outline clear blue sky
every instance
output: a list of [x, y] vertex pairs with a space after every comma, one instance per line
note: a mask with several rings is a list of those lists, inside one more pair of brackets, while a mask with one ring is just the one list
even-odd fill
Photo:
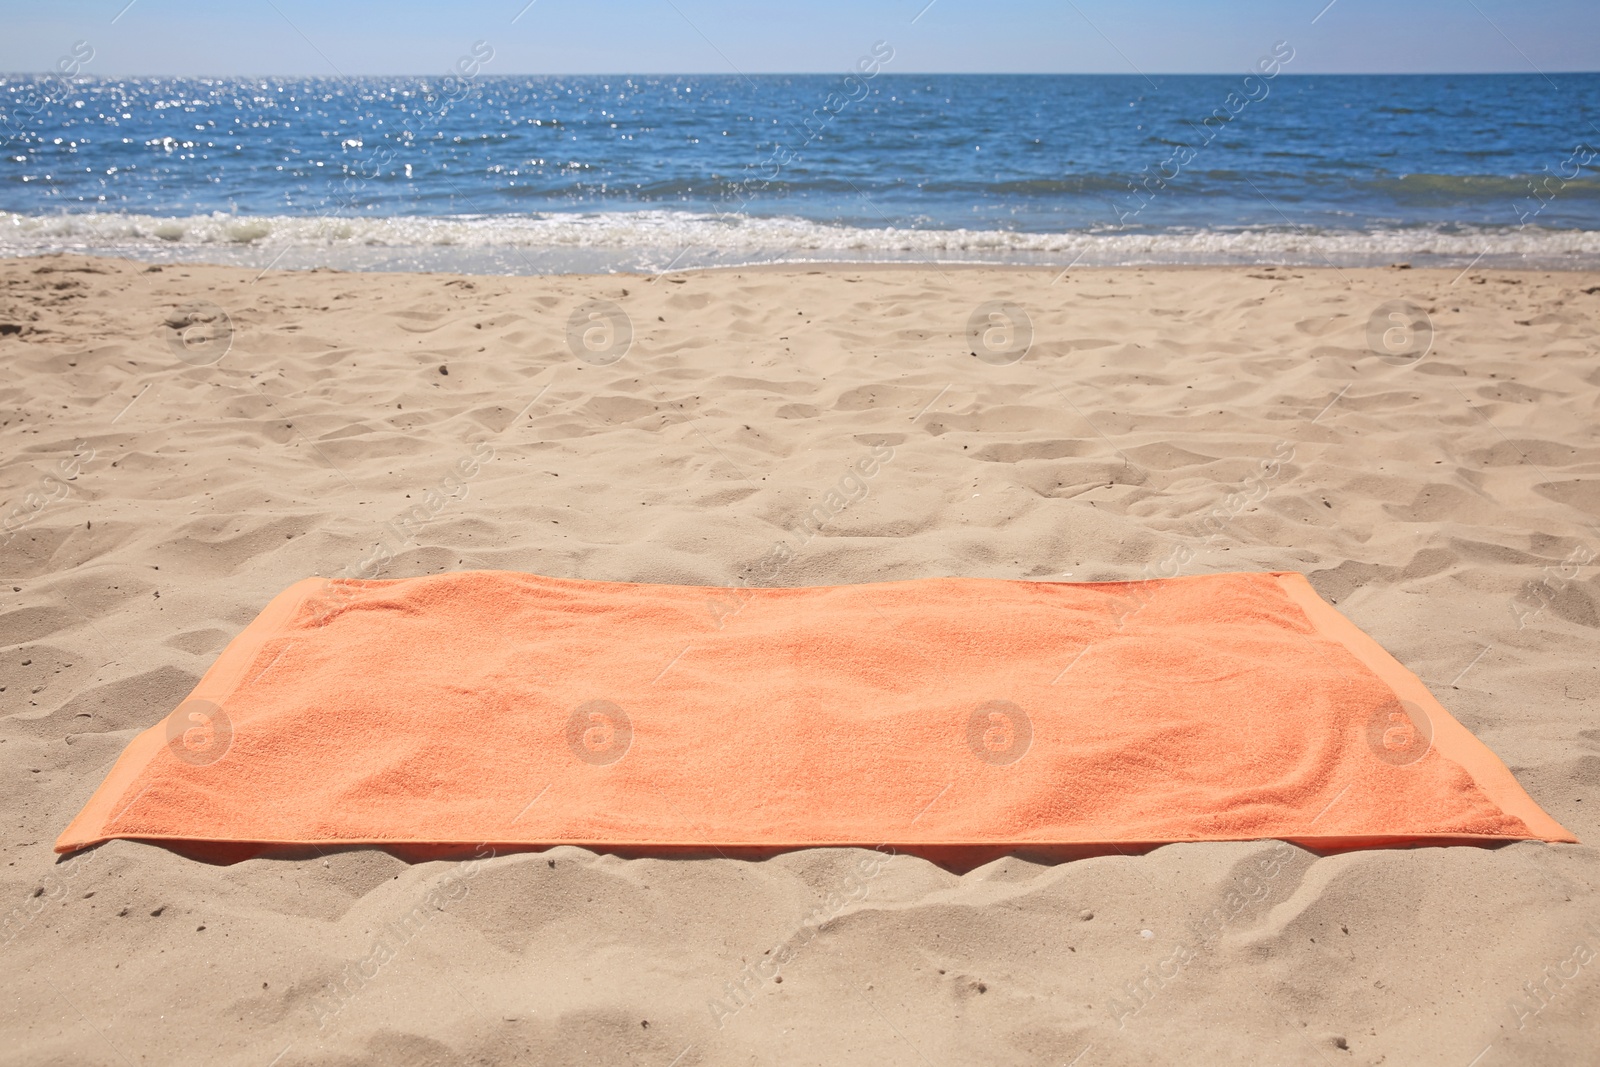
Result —
[[736, 3], [725, 0], [536, 0], [457, 0], [49, 0], [0, 0], [0, 72], [46, 71], [79, 40], [89, 41], [97, 53], [85, 72], [105, 75], [354, 74], [439, 73], [481, 39], [496, 50], [488, 73], [842, 72], [880, 39], [895, 47], [894, 71], [1148, 73], [1241, 71], [1280, 39], [1297, 49], [1292, 72], [1546, 72], [1600, 69], [1600, 0], [1333, 0], [1034, 0], [838, 0]]

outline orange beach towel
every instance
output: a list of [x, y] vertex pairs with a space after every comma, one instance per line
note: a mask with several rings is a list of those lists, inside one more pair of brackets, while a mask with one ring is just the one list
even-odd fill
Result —
[[842, 845], [999, 848], [1275, 838], [1328, 848], [1432, 841], [1575, 840], [1523, 791], [1505, 766], [1435, 700], [1425, 686], [1293, 573], [1235, 573], [1135, 583], [1071, 584], [940, 578], [853, 586], [743, 590], [565, 580], [509, 572], [462, 572], [387, 581], [306, 579], [281, 594], [230, 644], [179, 709], [134, 739], [55, 847], [63, 853], [115, 838], [222, 845], [550, 846], [681, 849]]

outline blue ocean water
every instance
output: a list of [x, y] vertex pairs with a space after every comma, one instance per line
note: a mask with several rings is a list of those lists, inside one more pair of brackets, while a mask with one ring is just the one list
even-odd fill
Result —
[[896, 260], [1046, 262], [1470, 262], [1579, 266], [1600, 264], [1600, 130], [1586, 117], [1600, 106], [1600, 75], [1195, 76], [906, 75], [886, 65], [866, 75], [537, 77], [296, 79], [0, 78], [0, 255], [62, 250], [241, 263], [504, 270], [636, 269], [767, 260]]

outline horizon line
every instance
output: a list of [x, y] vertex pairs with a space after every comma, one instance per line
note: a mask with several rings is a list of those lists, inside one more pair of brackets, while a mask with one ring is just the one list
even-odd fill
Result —
[[[715, 71], [634, 71], [480, 72], [470, 80], [536, 77], [679, 77], [741, 79], [768, 77], [852, 77], [851, 71], [799, 70], [734, 73]], [[1134, 73], [1073, 71], [884, 71], [872, 79], [939, 76], [944, 77], [1102, 77], [1106, 78], [1259, 76], [1248, 70], [1237, 70]], [[461, 77], [453, 72], [392, 72], [354, 74], [218, 73], [81, 73], [69, 77], [73, 82], [133, 78], [214, 78], [347, 80], [355, 78], [434, 78]], [[1282, 71], [1273, 78], [1340, 77], [1495, 77], [1514, 76], [1534, 79], [1547, 76], [1600, 74], [1600, 69], [1539, 71], [1513, 70], [1419, 71]], [[63, 76], [56, 71], [0, 71], [0, 77], [54, 78]]]

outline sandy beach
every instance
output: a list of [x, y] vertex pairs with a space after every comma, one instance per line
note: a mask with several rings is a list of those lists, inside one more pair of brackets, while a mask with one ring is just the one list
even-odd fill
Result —
[[[1574, 1064], [1594, 1061], [1600, 997], [1600, 656], [1600, 363], [1600, 273], [1487, 269], [830, 267], [528, 277], [247, 270], [58, 255], [0, 260], [0, 764], [4, 769], [4, 1063], [293, 1065], [362, 1063], [901, 1064]], [[622, 857], [573, 848], [416, 865], [373, 848], [216, 866], [122, 839], [59, 862], [50, 847], [130, 739], [172, 711], [228, 642], [276, 593], [308, 575], [413, 576], [465, 568], [628, 582], [823, 585], [946, 576], [1085, 582], [1226, 571], [1296, 570], [1431, 688], [1582, 844], [1364, 850], [1324, 856], [1278, 842], [1179, 845], [1051, 863], [1011, 856], [968, 870], [857, 849], [800, 850], [765, 859]]]

